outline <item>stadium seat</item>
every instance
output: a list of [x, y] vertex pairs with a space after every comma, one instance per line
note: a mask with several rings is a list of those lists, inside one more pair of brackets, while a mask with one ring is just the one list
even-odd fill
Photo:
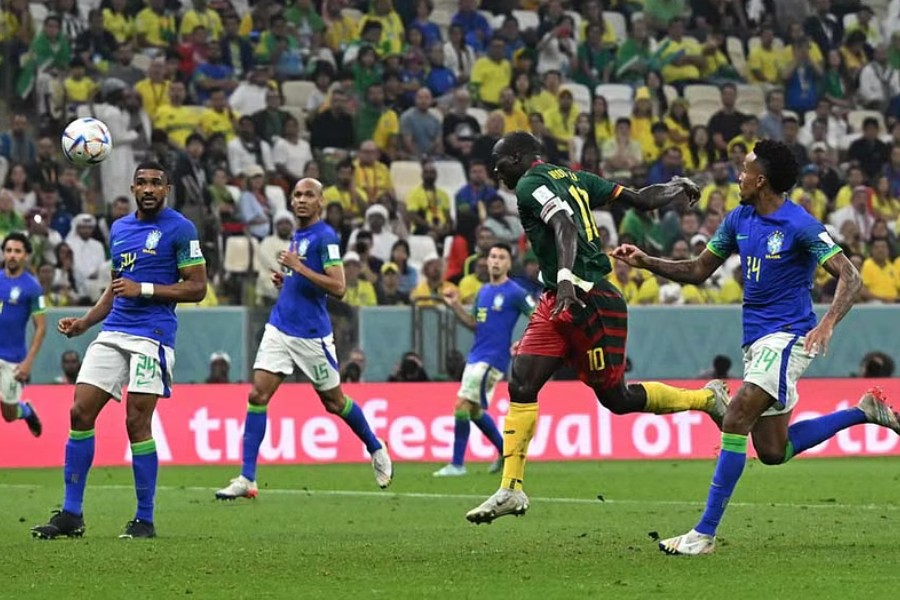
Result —
[[229, 237], [226, 241], [223, 267], [226, 273], [242, 274], [246, 274], [252, 271], [254, 263], [253, 257], [258, 247], [258, 242], [253, 238], [249, 236], [238, 235]]
[[714, 108], [707, 105], [696, 106], [689, 106], [689, 116], [690, 122], [694, 125], [707, 125], [713, 114], [719, 110], [718, 108]]
[[867, 118], [872, 117], [878, 120], [881, 134], [885, 132], [885, 124], [883, 115], [879, 112], [874, 110], [863, 110], [862, 109], [849, 111], [847, 115], [847, 120], [853, 132], [862, 132], [863, 121]]
[[737, 101], [739, 105], [748, 102], [755, 104], [761, 104], [765, 107], [765, 93], [762, 87], [756, 85], [738, 84], [737, 86]]
[[626, 40], [627, 36], [627, 24], [624, 16], [622, 13], [610, 11], [603, 11], [603, 17], [604, 21], [609, 22], [616, 33], [617, 41], [620, 44]]
[[453, 16], [451, 11], [438, 7], [436, 7], [432, 12], [430, 16], [430, 21], [441, 27], [445, 27], [449, 28]]
[[630, 117], [633, 107], [633, 103], [630, 99], [626, 100], [622, 99], [607, 100], [607, 102], [609, 115], [611, 120], [614, 121], [622, 117]]
[[572, 92], [574, 102], [579, 111], [589, 113], [591, 112], [591, 106], [592, 102], [590, 90], [588, 87], [582, 84], [569, 82], [561, 85], [560, 89], [566, 89]]
[[421, 164], [417, 161], [392, 161], [390, 168], [390, 172], [394, 190], [398, 200], [405, 203], [408, 194], [416, 187], [421, 184]]
[[601, 84], [596, 87], [594, 93], [603, 96], [608, 102], [616, 100], [625, 100], [630, 103], [632, 101], [634, 93], [634, 89], [631, 85], [611, 83], [613, 84]]
[[512, 10], [512, 16], [519, 22], [519, 29], [523, 31], [527, 29], [537, 29], [540, 23], [539, 18], [536, 11], [518, 10]]
[[443, 241], [443, 252], [442, 256], [445, 261], [449, 258], [452, 251], [452, 248], [454, 236], [452, 235], [446, 235]]
[[351, 18], [353, 20], [358, 23], [362, 17], [363, 13], [359, 10], [351, 8], [343, 8], [341, 11], [342, 16], [346, 16]]
[[33, 2], [29, 2], [28, 6], [29, 12], [34, 22], [34, 27], [35, 31], [41, 31], [43, 23], [49, 13], [49, 9], [45, 4]]
[[733, 67], [737, 70], [740, 75], [746, 76], [747, 72], [747, 66], [743, 43], [739, 38], [733, 36], [729, 36], [726, 41], [726, 48], [728, 57], [731, 62]]
[[858, 16], [854, 13], [848, 13], [843, 16], [843, 25], [844, 31], [846, 31], [858, 23]]
[[92, 117], [91, 104], [80, 104], [76, 108], [76, 112], [75, 116], [78, 118]]
[[663, 91], [667, 101], [670, 104], [679, 97], [677, 89], [673, 86], [668, 84], [663, 86]]
[[470, 107], [467, 111], [468, 115], [473, 117], [477, 122], [482, 131], [484, 130], [488, 116], [488, 112], [484, 109], [475, 107]]
[[719, 88], [715, 85], [701, 84], [687, 85], [684, 89], [684, 97], [692, 107], [703, 105], [714, 104], [721, 107], [721, 93]]
[[273, 206], [274, 211], [285, 210], [287, 209], [287, 201], [284, 189], [276, 185], [266, 185], [264, 193], [266, 197]]
[[463, 166], [459, 161], [453, 160], [442, 160], [434, 162], [437, 172], [437, 187], [447, 193], [450, 199], [450, 214], [453, 221], [456, 222], [456, 208], [454, 200], [456, 193], [464, 186], [468, 183], [467, 175]]
[[306, 107], [308, 97], [312, 94], [315, 89], [315, 84], [310, 81], [285, 81], [282, 87], [282, 93], [284, 97], [284, 104], [293, 106]]
[[9, 167], [9, 161], [4, 157], [0, 155], [0, 182], [5, 182], [8, 173]]
[[149, 69], [150, 64], [153, 60], [148, 56], [141, 53], [134, 53], [131, 65], [145, 72]]
[[410, 249], [409, 263], [417, 269], [419, 269], [427, 257], [431, 255], [437, 254], [437, 248], [434, 240], [431, 236], [425, 235], [410, 235], [407, 239]]
[[226, 186], [234, 201], [236, 205], [240, 202], [241, 190], [238, 186], [232, 185], [228, 185]]

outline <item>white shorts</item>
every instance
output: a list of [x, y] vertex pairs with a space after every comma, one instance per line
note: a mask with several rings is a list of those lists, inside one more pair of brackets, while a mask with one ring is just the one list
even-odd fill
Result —
[[497, 384], [503, 377], [503, 373], [485, 362], [477, 362], [475, 363], [467, 363], [463, 373], [461, 386], [458, 392], [458, 397], [466, 400], [487, 409], [492, 398]]
[[175, 357], [174, 350], [154, 340], [125, 333], [104, 331], [100, 333], [87, 349], [76, 383], [90, 384], [107, 392], [116, 400], [121, 400], [123, 387], [127, 385], [129, 392], [166, 397], [170, 397], [173, 378]]
[[18, 363], [11, 363], [0, 359], [0, 401], [5, 404], [9, 404], [13, 405], [18, 403], [21, 397], [22, 390], [22, 386], [20, 382], [16, 380], [14, 374]]
[[301, 338], [287, 335], [270, 324], [266, 324], [264, 334], [258, 349], [253, 369], [286, 375], [293, 374], [295, 365], [300, 368], [313, 385], [316, 390], [324, 391], [334, 389], [340, 385], [340, 375], [333, 335], [331, 334], [324, 338]]
[[797, 382], [811, 363], [812, 358], [803, 348], [805, 338], [787, 333], [774, 333], [760, 338], [743, 350], [744, 375], [743, 380], [758, 386], [775, 399], [775, 404], [761, 416], [774, 416], [788, 413], [793, 410], [798, 401]]

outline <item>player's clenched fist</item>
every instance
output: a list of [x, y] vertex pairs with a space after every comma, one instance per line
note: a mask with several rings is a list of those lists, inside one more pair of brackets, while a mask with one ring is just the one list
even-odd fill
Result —
[[66, 317], [59, 320], [57, 328], [58, 332], [70, 338], [80, 335], [87, 330], [87, 326], [82, 319], [73, 317]]
[[283, 273], [276, 271], [272, 271], [270, 278], [271, 283], [278, 289], [281, 289], [284, 283], [284, 277]]
[[616, 259], [624, 262], [634, 267], [643, 268], [644, 264], [644, 260], [647, 256], [641, 249], [634, 245], [630, 244], [622, 244], [616, 248], [611, 252], [611, 256]]

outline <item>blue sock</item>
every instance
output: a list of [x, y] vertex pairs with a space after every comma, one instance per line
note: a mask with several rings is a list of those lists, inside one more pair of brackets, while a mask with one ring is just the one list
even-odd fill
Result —
[[494, 420], [487, 412], [482, 411], [480, 416], [472, 420], [475, 424], [496, 448], [501, 455], [503, 450], [503, 441], [502, 436], [498, 429]]
[[460, 467], [464, 466], [466, 448], [467, 448], [471, 425], [470, 422], [470, 413], [466, 410], [459, 410], [455, 412], [453, 455], [452, 456], [452, 464]]
[[865, 413], [860, 409], [855, 407], [839, 411], [820, 417], [797, 422], [790, 426], [788, 430], [788, 443], [785, 453], [785, 462], [794, 456], [829, 439], [842, 430], [855, 425], [867, 423]]
[[341, 411], [340, 416], [348, 425], [360, 440], [365, 444], [366, 448], [370, 455], [383, 447], [375, 436], [360, 408], [355, 404], [351, 398], [345, 395], [345, 408]]
[[251, 481], [255, 481], [259, 448], [265, 436], [267, 425], [267, 406], [248, 404], [243, 439], [243, 462], [241, 475]]
[[34, 412], [31, 407], [31, 406], [23, 402], [18, 402], [18, 419], [27, 419], [31, 417]]
[[157, 482], [158, 466], [158, 456], [155, 441], [151, 439], [131, 444], [133, 473], [137, 500], [137, 507], [135, 519], [152, 523], [154, 519], [154, 500]]
[[69, 439], [66, 445], [64, 473], [65, 491], [63, 510], [76, 515], [81, 515], [87, 476], [92, 464], [94, 456], [95, 444], [94, 429], [87, 431], [70, 431]]
[[714, 535], [732, 494], [744, 468], [746, 458], [747, 436], [722, 432], [722, 446], [714, 474], [708, 497], [705, 511], [695, 530], [703, 534]]

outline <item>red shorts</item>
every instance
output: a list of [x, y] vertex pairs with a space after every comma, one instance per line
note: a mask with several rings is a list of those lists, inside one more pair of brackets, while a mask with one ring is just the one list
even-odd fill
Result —
[[517, 354], [545, 356], [563, 358], [577, 373], [580, 380], [598, 392], [616, 388], [622, 384], [625, 372], [625, 352], [627, 333], [627, 306], [621, 294], [610, 283], [599, 283], [589, 292], [578, 292], [579, 298], [586, 304], [586, 308], [577, 308], [559, 315], [556, 320], [551, 320], [550, 315], [556, 300], [555, 289], [543, 292], [538, 306], [531, 318], [520, 342]]

